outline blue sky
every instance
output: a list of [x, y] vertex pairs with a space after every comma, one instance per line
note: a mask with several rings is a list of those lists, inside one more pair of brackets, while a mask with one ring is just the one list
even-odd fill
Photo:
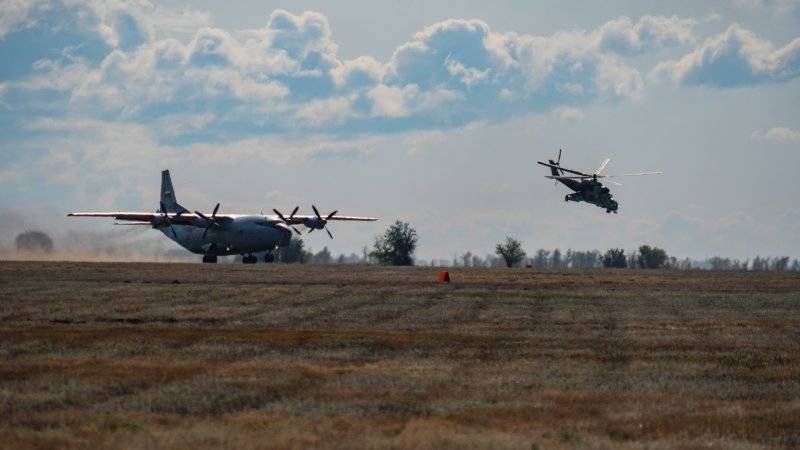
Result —
[[[155, 210], [160, 169], [171, 168], [179, 199], [190, 208], [208, 209], [218, 201], [230, 212], [318, 207], [381, 217], [379, 224], [336, 225], [336, 241], [312, 234], [306, 241], [315, 250], [327, 245], [335, 252], [357, 252], [394, 219], [408, 220], [420, 231], [420, 258], [451, 258], [454, 253], [488, 253], [506, 234], [520, 238], [531, 252], [538, 247], [589, 249], [655, 243], [677, 256], [780, 254], [800, 256], [800, 189], [795, 181], [800, 163], [800, 2], [793, 0], [743, 0], [696, 2], [492, 2], [230, 2], [10, 1], [0, 4], [0, 184], [0, 207], [6, 219], [0, 238], [8, 242], [18, 228], [35, 226], [56, 233], [79, 228], [102, 229], [110, 224], [69, 221], [62, 214], [72, 210]], [[566, 189], [549, 184], [534, 161], [552, 157], [563, 147], [565, 164], [587, 170], [610, 156], [609, 172], [663, 169], [665, 175], [627, 180], [613, 191], [621, 206], [619, 215], [606, 215], [600, 208], [562, 202]]]

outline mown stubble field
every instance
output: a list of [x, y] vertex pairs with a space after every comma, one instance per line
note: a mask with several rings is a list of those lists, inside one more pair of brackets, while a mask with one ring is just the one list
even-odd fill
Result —
[[800, 276], [794, 274], [619, 271], [543, 272], [530, 269], [463, 269], [451, 271], [453, 284], [435, 285], [436, 269], [327, 266], [0, 262], [0, 446], [7, 448], [259, 448], [263, 447], [422, 448], [800, 448]]

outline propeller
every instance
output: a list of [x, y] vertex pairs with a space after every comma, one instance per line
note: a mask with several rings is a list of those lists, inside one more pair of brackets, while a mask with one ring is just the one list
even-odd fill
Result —
[[310, 229], [309, 233], [313, 232], [314, 229], [324, 229], [327, 233], [332, 240], [333, 236], [329, 229], [327, 229], [326, 225], [329, 220], [339, 211], [335, 210], [329, 214], [324, 218], [320, 214], [316, 207], [312, 204], [312, 208], [316, 216], [316, 219], [308, 223]]
[[[163, 221], [155, 227], [165, 226], [163, 225], [169, 226], [172, 232], [175, 239], [177, 239], [177, 235], [175, 230], [169, 217], [164, 204], [163, 201], [160, 204], [161, 213], [163, 214]], [[180, 213], [176, 214], [180, 216]]]
[[210, 218], [206, 216], [198, 211], [194, 212], [206, 222], [205, 226], [205, 230], [202, 237], [204, 240], [208, 231], [212, 226], [219, 225], [217, 221], [216, 216], [220, 206], [220, 203], [217, 203], [214, 209]]
[[288, 219], [284, 217], [284, 215], [279, 211], [277, 209], [273, 209], [273, 210], [285, 224], [291, 228], [296, 234], [301, 235], [301, 232], [290, 223], [290, 221], [294, 216], [298, 210], [300, 206], [296, 206], [290, 215]]

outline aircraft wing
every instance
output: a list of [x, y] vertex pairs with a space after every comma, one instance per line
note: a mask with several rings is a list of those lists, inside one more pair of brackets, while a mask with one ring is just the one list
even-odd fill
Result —
[[116, 220], [127, 221], [138, 221], [140, 222], [149, 221], [157, 216], [161, 216], [161, 213], [137, 212], [76, 212], [67, 214], [68, 217], [110, 217]]
[[[152, 222], [154, 218], [163, 218], [163, 213], [110, 211], [112, 212], [76, 212], [67, 214], [68, 217], [104, 217], [113, 218], [118, 221], [147, 222]], [[195, 224], [200, 217], [194, 213], [187, 212], [182, 214], [172, 213], [168, 214], [170, 221], [176, 224]], [[354, 216], [347, 216], [335, 215], [327, 220], [336, 221], [377, 221], [378, 218]], [[286, 220], [291, 224], [303, 224], [317, 218], [315, 215], [296, 215]], [[232, 220], [235, 215], [225, 214], [217, 214], [216, 218], [223, 221]], [[274, 217], [272, 221], [279, 222], [280, 218]], [[211, 217], [211, 212], [206, 215]]]
[[[68, 213], [67, 217], [106, 217], [113, 218], [118, 221], [124, 221], [152, 223], [154, 218], [164, 218], [164, 213], [138, 212], [128, 212], [117, 211], [113, 212], [82, 212]], [[180, 214], [174, 213], [169, 213], [168, 216], [171, 222], [177, 224], [186, 224], [190, 225], [195, 223], [200, 218], [194, 213], [184, 213]], [[233, 218], [223, 214], [219, 214], [215, 217], [219, 220], [228, 220]]]
[[[376, 218], [369, 217], [351, 216], [345, 216], [335, 215], [327, 220], [334, 221], [376, 221], [380, 219]], [[295, 215], [292, 217], [287, 219], [288, 223], [293, 225], [306, 223], [308, 221], [317, 219], [317, 216], [313, 215]]]

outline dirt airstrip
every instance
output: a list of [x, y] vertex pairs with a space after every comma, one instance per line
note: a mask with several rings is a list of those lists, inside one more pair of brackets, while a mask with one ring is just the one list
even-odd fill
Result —
[[452, 284], [436, 285], [437, 269], [330, 266], [122, 263], [0, 262], [0, 448], [254, 448], [331, 447], [354, 448], [795, 448], [800, 447], [800, 275], [784, 273], [729, 273], [610, 270], [545, 272], [528, 269], [452, 269]]

